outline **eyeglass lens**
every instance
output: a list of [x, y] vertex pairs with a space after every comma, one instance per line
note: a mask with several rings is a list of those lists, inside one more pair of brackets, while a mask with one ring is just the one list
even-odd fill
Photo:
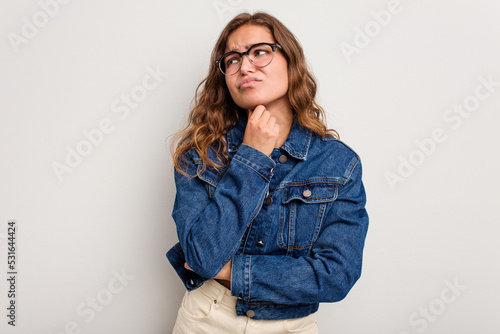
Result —
[[[268, 65], [272, 61], [273, 57], [273, 52], [272, 47], [266, 44], [258, 44], [251, 47], [248, 51], [250, 61], [254, 66], [259, 67], [263, 67]], [[224, 74], [229, 75], [235, 74], [240, 68], [242, 62], [242, 58], [239, 53], [230, 53], [221, 59], [221, 69]]]

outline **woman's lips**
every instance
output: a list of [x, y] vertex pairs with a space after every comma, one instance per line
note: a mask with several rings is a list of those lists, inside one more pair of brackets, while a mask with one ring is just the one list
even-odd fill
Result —
[[239, 89], [246, 88], [254, 85], [261, 81], [260, 79], [254, 78], [249, 78], [242, 81], [239, 86]]

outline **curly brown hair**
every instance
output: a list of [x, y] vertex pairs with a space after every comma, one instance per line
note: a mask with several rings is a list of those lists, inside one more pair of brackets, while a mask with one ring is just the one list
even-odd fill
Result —
[[252, 15], [248, 13], [242, 13], [233, 18], [226, 26], [222, 32], [212, 52], [210, 66], [208, 75], [197, 87], [194, 100], [194, 107], [191, 109], [186, 127], [176, 133], [172, 142], [172, 147], [174, 167], [181, 173], [185, 174], [183, 166], [185, 153], [194, 147], [203, 162], [201, 173], [208, 165], [219, 171], [223, 167], [210, 160], [208, 156], [208, 150], [212, 149], [218, 158], [227, 166], [229, 158], [226, 152], [227, 144], [223, 135], [229, 131], [238, 122], [238, 111], [242, 109], [235, 104], [226, 85], [224, 76], [215, 64], [215, 60], [219, 58], [224, 52], [227, 41], [232, 32], [244, 25], [256, 25], [268, 28], [278, 44], [280, 44], [288, 64], [288, 98], [294, 112], [294, 117], [298, 123], [316, 133], [323, 138], [327, 136], [339, 137], [337, 131], [326, 128], [325, 113], [315, 100], [317, 86], [314, 77], [308, 68], [301, 45], [292, 33], [276, 18], [264, 12], [257, 12]]

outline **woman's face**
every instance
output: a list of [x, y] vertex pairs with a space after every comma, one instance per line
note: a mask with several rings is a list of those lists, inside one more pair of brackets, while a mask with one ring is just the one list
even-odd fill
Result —
[[[230, 76], [225, 76], [226, 83], [230, 93], [234, 101], [239, 107], [252, 110], [258, 105], [264, 105], [267, 109], [280, 108], [285, 108], [290, 109], [290, 104], [287, 97], [288, 85], [288, 80], [287, 61], [282, 52], [277, 48], [270, 64], [264, 67], [256, 67], [251, 64], [247, 55], [243, 56], [241, 67], [239, 71], [235, 74]], [[276, 42], [268, 28], [254, 25], [244, 25], [235, 30], [229, 37], [227, 41], [225, 52], [234, 51], [243, 52], [248, 50], [251, 45], [264, 42], [269, 43], [274, 43]]]

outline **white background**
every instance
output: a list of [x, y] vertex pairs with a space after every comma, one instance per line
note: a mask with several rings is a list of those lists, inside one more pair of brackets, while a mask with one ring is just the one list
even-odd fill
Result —
[[[498, 0], [457, 1], [403, 0], [382, 28], [373, 15], [388, 7], [391, 1], [260, 1], [238, 0], [178, 1], [72, 1], [52, 7], [53, 17], [45, 14], [39, 1], [2, 1], [0, 8], [1, 25], [0, 212], [0, 266], [7, 277], [7, 221], [17, 220], [18, 271], [16, 327], [7, 325], [7, 279], [0, 280], [1, 333], [107, 333], [170, 334], [184, 289], [164, 254], [177, 240], [171, 213], [174, 197], [173, 170], [168, 140], [183, 124], [197, 85], [207, 73], [211, 50], [224, 25], [240, 11], [265, 10], [280, 19], [299, 38], [319, 85], [319, 101], [328, 113], [328, 123], [362, 157], [370, 220], [362, 277], [343, 302], [321, 305], [317, 315], [321, 333], [364, 334], [411, 334], [416, 333], [499, 334], [500, 280], [498, 234], [500, 230], [499, 190], [500, 26], [500, 4]], [[148, 68], [166, 73], [128, 115], [114, 112], [112, 104], [123, 107], [121, 95], [139, 93]], [[112, 128], [89, 148], [84, 132], [96, 129], [103, 120]], [[479, 102], [465, 118], [447, 110], [456, 105]], [[68, 151], [79, 148], [88, 154], [70, 168], [66, 162]], [[480, 88], [482, 100], [474, 96], [482, 78], [496, 83], [490, 89]], [[52, 165], [59, 163], [68, 167], [59, 180]], [[348, 44], [358, 49], [349, 56], [341, 51]], [[113, 277], [121, 271], [128, 277], [122, 284]], [[433, 131], [441, 132], [438, 143], [430, 144]], [[370, 35], [364, 42], [359, 32], [367, 28]], [[97, 299], [96, 311], [88, 304]], [[29, 31], [28, 22], [39, 24]], [[422, 150], [416, 142], [427, 143]]]

